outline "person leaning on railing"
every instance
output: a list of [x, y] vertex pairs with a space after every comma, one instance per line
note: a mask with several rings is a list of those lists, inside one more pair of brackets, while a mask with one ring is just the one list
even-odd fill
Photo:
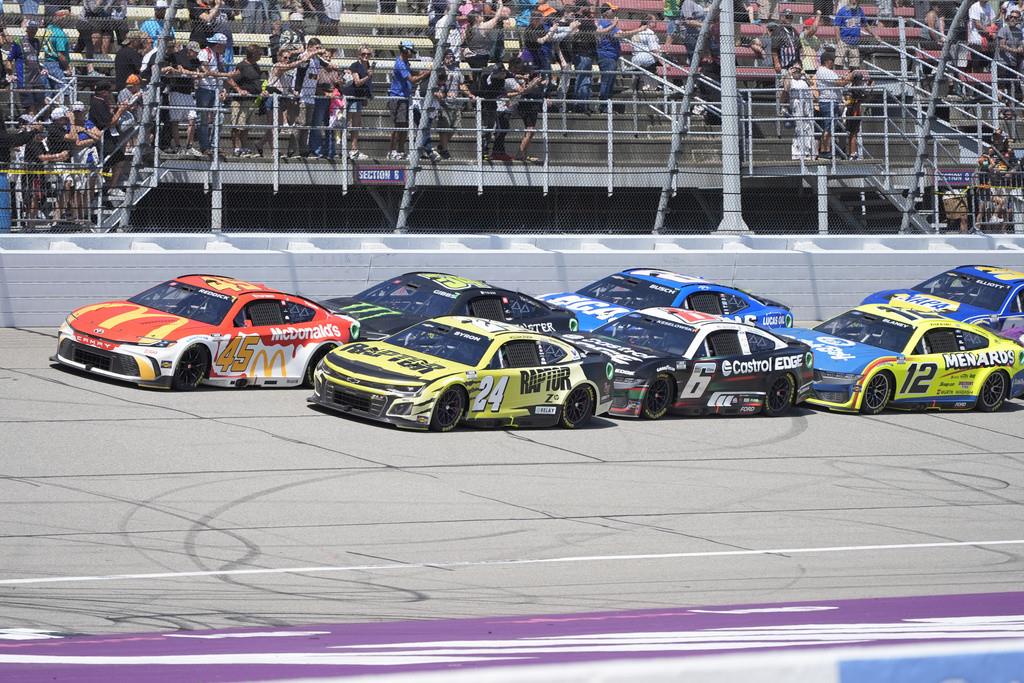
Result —
[[374, 67], [370, 60], [373, 56], [372, 50], [366, 45], [362, 45], [359, 49], [357, 60], [350, 65], [351, 82], [344, 85], [343, 92], [346, 99], [349, 134], [349, 158], [356, 161], [365, 160], [370, 158], [358, 149], [359, 137], [362, 125], [362, 113], [369, 100], [373, 98], [373, 81]]
[[287, 144], [283, 159], [300, 157], [297, 127], [300, 110], [298, 91], [296, 87], [297, 69], [307, 64], [309, 60], [302, 47], [290, 43], [282, 45], [278, 53], [278, 58], [271, 70], [267, 86], [268, 93], [276, 96], [279, 113], [277, 125], [286, 132]]

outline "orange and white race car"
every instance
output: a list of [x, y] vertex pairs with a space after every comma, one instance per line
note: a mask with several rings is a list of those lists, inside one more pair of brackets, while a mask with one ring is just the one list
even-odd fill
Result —
[[278, 291], [265, 286], [214, 275], [185, 275], [155, 286], [127, 300], [88, 305], [74, 310], [59, 328], [57, 353], [50, 360], [70, 367], [145, 386], [190, 390], [201, 384], [240, 387], [251, 385], [292, 386], [312, 383], [312, 375], [321, 358], [334, 348], [358, 337], [359, 323], [348, 316], [333, 314], [307, 298]]

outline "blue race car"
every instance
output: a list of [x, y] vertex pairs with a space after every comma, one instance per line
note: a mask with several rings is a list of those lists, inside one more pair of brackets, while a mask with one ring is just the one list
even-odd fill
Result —
[[604, 324], [640, 309], [655, 307], [671, 307], [688, 309], [721, 316], [731, 320], [770, 329], [792, 327], [793, 319], [790, 308], [780, 303], [733, 288], [709, 282], [701, 278], [656, 269], [634, 268], [614, 274], [588, 285], [577, 291], [543, 295], [538, 297], [550, 304], [577, 313], [580, 332], [591, 331]]
[[1009, 318], [1020, 318], [1024, 313], [1024, 273], [991, 266], [979, 265], [965, 265], [939, 274], [909, 289], [886, 290], [871, 294], [863, 300], [863, 304], [880, 303], [929, 310], [955, 320], [971, 323], [999, 330]]

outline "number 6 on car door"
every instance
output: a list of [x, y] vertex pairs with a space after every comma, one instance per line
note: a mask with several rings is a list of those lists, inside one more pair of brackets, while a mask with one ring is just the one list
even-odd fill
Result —
[[496, 381], [493, 375], [486, 375], [481, 378], [480, 389], [472, 405], [473, 412], [483, 412], [489, 403], [491, 412], [498, 412], [501, 407], [509, 377], [506, 375], [498, 377]]

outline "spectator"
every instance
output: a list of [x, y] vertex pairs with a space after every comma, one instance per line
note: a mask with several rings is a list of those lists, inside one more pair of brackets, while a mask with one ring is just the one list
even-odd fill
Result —
[[322, 0], [323, 6], [323, 10], [320, 14], [320, 32], [329, 35], [336, 35], [341, 16], [343, 9], [343, 0]]
[[[638, 67], [651, 74], [656, 74], [659, 64], [658, 58], [662, 52], [656, 35], [653, 29], [656, 19], [653, 15], [647, 15], [641, 22], [639, 32], [634, 36], [632, 41], [634, 49], [632, 60]], [[643, 84], [643, 78], [640, 74], [634, 77], [634, 92], [651, 89], [650, 84]]]
[[211, 36], [222, 35], [225, 40], [221, 56], [224, 64], [230, 67], [234, 62], [233, 35], [230, 28], [229, 13], [224, 6], [224, 0], [214, 0], [213, 5], [204, 11], [194, 14], [192, 30], [188, 39], [198, 42], [202, 48], [208, 47]]
[[930, 6], [924, 17], [924, 22], [927, 28], [922, 33], [922, 38], [926, 40], [940, 45], [944, 42], [946, 29], [945, 17], [941, 13], [937, 4], [934, 1]]
[[267, 23], [271, 21], [271, 17], [280, 16], [275, 0], [240, 0], [242, 5], [241, 10], [241, 19], [244, 25], [251, 29], [261, 26], [265, 27]]
[[444, 85], [441, 89], [439, 116], [437, 123], [439, 135], [438, 153], [441, 159], [451, 159], [450, 142], [453, 135], [461, 126], [462, 113], [464, 106], [462, 100], [467, 99], [472, 102], [476, 98], [467, 85], [466, 80], [453, 53], [447, 52], [444, 58], [445, 77]]
[[846, 92], [844, 105], [844, 127], [848, 135], [847, 155], [849, 159], [856, 160], [860, 159], [859, 148], [859, 135], [861, 128], [862, 106], [865, 95], [865, 89], [870, 83], [861, 72], [856, 72], [852, 74], [850, 85]]
[[817, 36], [817, 31], [820, 20], [820, 14], [814, 15], [816, 16], [805, 19], [803, 24], [804, 29], [800, 35], [800, 50], [802, 66], [805, 74], [811, 75], [815, 73], [819, 64], [819, 55], [822, 50], [821, 40]]
[[126, 34], [126, 0], [83, 0], [82, 18], [78, 23], [79, 36], [76, 48], [76, 52], [88, 52], [93, 33], [99, 33], [101, 37], [101, 43], [105, 45], [101, 53], [108, 54], [115, 38], [118, 44], [122, 43]]
[[536, 10], [531, 13], [528, 25], [522, 30], [521, 41], [522, 48], [519, 55], [519, 59], [542, 72], [550, 72], [550, 50], [545, 50], [544, 44], [550, 40], [548, 30], [544, 25], [544, 17], [541, 12]]
[[[245, 50], [245, 58], [237, 67], [238, 76], [228, 80], [227, 84], [233, 92], [230, 105], [233, 149], [234, 156], [249, 158], [262, 156], [262, 148], [255, 150], [246, 146], [247, 126], [262, 123], [258, 118], [256, 100], [262, 89], [263, 76], [257, 64], [263, 55], [263, 49], [256, 45], [248, 45]], [[267, 138], [265, 134], [261, 144], [265, 144]]]
[[[140, 30], [150, 36], [151, 40], [155, 44], [163, 33], [165, 24], [166, 11], [168, 6], [167, 0], [156, 0], [154, 8], [154, 16], [146, 21], [140, 26]], [[175, 37], [173, 21], [167, 32], [168, 37]]]
[[507, 110], [507, 98], [505, 98], [505, 86], [508, 74], [503, 63], [499, 61], [479, 73], [473, 83], [474, 94], [481, 100], [482, 153], [484, 161], [491, 161], [493, 152], [505, 158], [496, 160], [512, 160], [505, 152], [503, 142], [508, 123]]
[[34, 19], [27, 22], [25, 37], [13, 43], [9, 54], [9, 58], [14, 67], [17, 84], [20, 94], [22, 107], [30, 114], [36, 115], [45, 102], [46, 88], [47, 82], [39, 57], [43, 46], [37, 35], [40, 23]]
[[207, 39], [208, 46], [199, 52], [198, 58], [202, 75], [198, 80], [195, 95], [198, 116], [199, 140], [200, 151], [205, 155], [210, 155], [212, 144], [212, 129], [214, 109], [217, 105], [221, 80], [233, 77], [237, 73], [229, 70], [224, 58], [227, 40], [223, 34], [217, 33]]
[[833, 135], [840, 125], [839, 115], [841, 102], [842, 88], [851, 82], [851, 75], [841, 77], [834, 71], [835, 59], [835, 53], [831, 50], [826, 50], [821, 54], [820, 65], [815, 73], [814, 86], [818, 92], [819, 102], [819, 126], [822, 132], [819, 142], [818, 158], [831, 159]]
[[[344, 135], [344, 131], [347, 126], [347, 118], [346, 111], [347, 105], [346, 98], [339, 87], [335, 87], [330, 94], [330, 100], [328, 110], [328, 118], [327, 147], [326, 156], [328, 160], [334, 161], [339, 138]], [[346, 69], [342, 76], [342, 84], [351, 81], [351, 73]]]
[[804, 77], [803, 70], [797, 62], [789, 67], [788, 97], [790, 104], [790, 114], [794, 122], [794, 136], [791, 146], [791, 160], [797, 160], [809, 159], [815, 157], [814, 142], [814, 98], [812, 89]]
[[519, 149], [516, 160], [535, 164], [541, 161], [536, 157], [529, 155], [528, 150], [536, 131], [536, 125], [544, 93], [543, 78], [533, 66], [521, 60], [513, 59], [510, 64], [514, 80], [507, 92], [509, 98], [516, 98], [515, 110], [522, 119], [524, 126], [524, 134], [520, 142]]
[[358, 60], [352, 63], [348, 70], [351, 75], [351, 82], [344, 86], [343, 93], [346, 99], [350, 146], [349, 159], [358, 161], [370, 158], [358, 149], [359, 135], [362, 125], [362, 113], [368, 102], [373, 97], [372, 86], [374, 68], [370, 61], [373, 55], [372, 50], [368, 46], [364, 45], [359, 48]]
[[619, 58], [621, 54], [621, 39], [630, 37], [639, 32], [640, 28], [624, 31], [618, 27], [619, 19], [615, 16], [616, 6], [606, 2], [602, 7], [602, 17], [597, 23], [597, 52], [598, 62], [601, 74], [599, 92], [600, 110], [605, 111], [609, 101], [614, 93], [614, 86], [619, 64]]
[[16, 132], [0, 127], [0, 165], [0, 233], [10, 232], [12, 220], [11, 211], [12, 203], [10, 191], [10, 183], [7, 170], [11, 165], [11, 150], [27, 144], [34, 139], [42, 128], [42, 124], [33, 124], [30, 129]]
[[[10, 86], [9, 77], [14, 78], [6, 59], [4, 59], [4, 55], [9, 53], [12, 45], [10, 39], [2, 25], [0, 25], [0, 89], [4, 89]], [[0, 135], [4, 131], [3, 126], [0, 124]], [[2, 155], [0, 155], [0, 164], [3, 164]]]
[[[335, 88], [341, 85], [341, 71], [331, 64], [331, 51], [321, 47], [318, 39], [312, 37], [307, 44], [307, 52], [310, 53], [309, 45], [315, 45], [315, 49], [311, 54], [300, 94], [301, 100], [306, 107], [306, 123], [309, 130], [307, 141], [307, 158], [325, 158], [327, 151], [329, 115], [331, 96]], [[312, 81], [312, 89], [309, 87]]]
[[572, 13], [563, 13], [558, 18], [552, 34], [552, 62], [558, 61], [560, 68], [557, 78], [557, 87], [558, 97], [563, 100], [567, 97], [573, 77], [572, 68], [575, 58], [573, 50], [574, 38], [579, 29], [580, 22], [572, 17]]
[[73, 147], [66, 138], [67, 133], [66, 128], [68, 121], [68, 112], [66, 108], [57, 106], [52, 110], [44, 141], [46, 153], [40, 155], [39, 160], [48, 166], [48, 170], [56, 173], [60, 182], [55, 211], [53, 218], [56, 222], [64, 222], [67, 218], [71, 195], [74, 189], [74, 181], [73, 174], [60, 172], [67, 170], [67, 166], [71, 159]]
[[429, 76], [429, 70], [425, 70], [415, 75], [411, 73], [409, 61], [416, 51], [412, 43], [406, 39], [400, 42], [400, 53], [394, 64], [391, 85], [389, 91], [389, 108], [392, 116], [394, 128], [391, 132], [388, 159], [397, 160], [405, 159], [405, 155], [402, 151], [406, 146], [409, 117], [410, 102], [413, 95], [414, 86]]
[[141, 48], [143, 34], [139, 31], [128, 31], [122, 47], [115, 56], [114, 65], [114, 87], [118, 90], [122, 90], [129, 75], [137, 75], [141, 72], [142, 58]]
[[1019, 78], [1016, 74], [1020, 72], [1024, 61], [1024, 35], [1020, 26], [1021, 14], [1020, 10], [1011, 10], [997, 35], [999, 63], [999, 84], [1001, 92], [1015, 97]]
[[701, 27], [707, 12], [706, 8], [694, 0], [683, 0], [678, 9], [678, 16], [682, 18], [669, 23], [665, 45], [670, 46], [675, 35], [682, 34], [687, 59], [691, 58], [695, 51]]
[[189, 114], [195, 115], [196, 102], [194, 95], [195, 79], [202, 75], [198, 54], [200, 50], [199, 44], [191, 40], [180, 50], [174, 53], [170, 63], [172, 71], [169, 81], [168, 103], [170, 107], [168, 115], [169, 137], [172, 149], [176, 147], [190, 155], [200, 156], [201, 152], [187, 143], [183, 148], [178, 145], [180, 123], [189, 121]]
[[573, 94], [575, 101], [570, 109], [578, 112], [589, 113], [589, 108], [586, 102], [591, 96], [592, 68], [597, 59], [597, 27], [592, 16], [592, 10], [584, 4], [578, 6], [577, 12], [579, 27], [573, 39], [572, 48], [575, 58], [574, 66], [575, 72], [575, 86]]
[[977, 0], [969, 7], [968, 18], [968, 44], [972, 51], [968, 59], [971, 71], [984, 71], [986, 67], [986, 58], [981, 55], [991, 55], [991, 50], [989, 49], [991, 36], [990, 29], [994, 22], [994, 12], [988, 0]]
[[446, 50], [460, 55], [463, 41], [468, 28], [468, 13], [464, 14], [460, 12], [456, 14], [454, 23], [447, 13], [442, 14], [434, 26], [434, 38], [435, 44], [440, 41], [446, 28], [451, 25], [450, 29], [445, 40]]
[[494, 34], [498, 29], [498, 25], [506, 11], [501, 1], [499, 0], [498, 9], [492, 17], [485, 21], [480, 13], [474, 11], [469, 14], [469, 27], [463, 43], [463, 56], [472, 71], [471, 77], [475, 77], [490, 61], [492, 52], [494, 48]]
[[801, 51], [800, 40], [792, 23], [794, 14], [789, 9], [783, 13], [781, 22], [770, 24], [773, 67], [777, 75], [785, 75], [793, 62], [798, 62]]
[[305, 55], [304, 50], [294, 45], [289, 44], [281, 47], [277, 61], [272, 68], [268, 81], [267, 92], [277, 96], [279, 113], [278, 125], [285, 130], [287, 137], [287, 147], [283, 158], [297, 158], [301, 156], [296, 130], [300, 109], [298, 91], [296, 87], [297, 69], [308, 65], [308, 59]]
[[755, 24], [772, 22], [780, 20], [780, 15], [779, 0], [753, 0], [747, 5], [748, 17], [750, 23]]
[[96, 189], [96, 175], [86, 174], [82, 171], [98, 169], [100, 161], [97, 146], [102, 139], [102, 133], [86, 115], [85, 105], [80, 102], [74, 102], [71, 108], [71, 115], [67, 128], [67, 138], [73, 147], [71, 160], [79, 172], [75, 175], [74, 190], [71, 202], [71, 210], [73, 219], [82, 221], [88, 219], [89, 209], [89, 194]]
[[69, 40], [62, 26], [67, 24], [70, 12], [66, 9], [59, 9], [51, 15], [49, 22], [46, 28], [46, 39], [43, 45], [44, 59], [43, 65], [47, 73], [51, 89], [62, 94], [57, 99], [62, 103], [70, 99], [70, 93], [62, 92], [71, 74]]
[[847, 0], [847, 4], [839, 8], [834, 18], [834, 25], [839, 27], [840, 40], [837, 45], [837, 58], [836, 62], [841, 68], [850, 69], [858, 69], [861, 65], [859, 47], [862, 29], [869, 35], [873, 35], [866, 23], [865, 11], [859, 6], [859, 0]]

